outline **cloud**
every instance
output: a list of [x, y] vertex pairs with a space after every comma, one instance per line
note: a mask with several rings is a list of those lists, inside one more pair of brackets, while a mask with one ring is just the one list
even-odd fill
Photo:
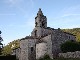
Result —
[[75, 24], [77, 25], [70, 25], [60, 27], [63, 29], [65, 28], [66, 29], [70, 28], [68, 29], [75, 28], [80, 28], [80, 24]]
[[66, 8], [65, 8], [59, 13], [61, 14], [60, 17], [63, 17], [74, 16], [80, 15], [80, 5], [76, 5], [78, 6], [73, 6]]
[[25, 19], [22, 23], [22, 24], [11, 23], [7, 25], [6, 26], [10, 28], [10, 27], [14, 27], [15, 29], [15, 27], [20, 28], [24, 28], [33, 29], [35, 24], [35, 22], [34, 15], [30, 16], [32, 17], [27, 18], [27, 21], [25, 17]]
[[9, 7], [13, 7], [17, 9], [23, 13], [25, 15], [28, 13], [29, 9], [33, 9], [34, 5], [34, 1], [32, 0], [4, 0], [4, 1], [8, 6]]
[[27, 25], [27, 27], [34, 28], [35, 23], [34, 16], [33, 14], [31, 17], [29, 17], [26, 23]]
[[0, 14], [1, 15], [11, 15], [9, 16], [13, 15], [12, 16], [17, 14], [11, 13], [10, 14], [8, 13], [6, 14]]
[[24, 9], [20, 7], [20, 6], [24, 0], [4, 0], [4, 4], [5, 3], [10, 7], [15, 7], [22, 11], [23, 13], [24, 11]]
[[32, 0], [5, 0], [3, 1], [11, 6], [15, 5], [15, 6], [19, 4], [26, 4], [24, 3], [29, 4], [29, 6], [32, 5], [33, 6], [34, 5], [34, 1]]
[[75, 16], [80, 16], [80, 14], [65, 14], [62, 16], [60, 17], [64, 17]]
[[33, 28], [35, 23], [33, 22], [35, 21], [27, 21], [26, 26], [30, 28]]
[[32, 0], [30, 0], [30, 2], [33, 8], [34, 4], [34, 1]]
[[7, 3], [11, 5], [14, 5], [19, 3], [23, 1], [21, 0], [4, 0], [6, 4]]

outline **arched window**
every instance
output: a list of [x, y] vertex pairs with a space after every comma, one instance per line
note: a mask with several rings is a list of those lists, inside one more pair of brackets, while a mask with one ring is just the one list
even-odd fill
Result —
[[31, 52], [33, 52], [33, 47], [31, 47]]
[[44, 20], [42, 23], [42, 27], [44, 27], [45, 23], [44, 25]]
[[35, 36], [37, 36], [37, 30], [35, 30]]
[[39, 24], [36, 22], [35, 25], [36, 26]]

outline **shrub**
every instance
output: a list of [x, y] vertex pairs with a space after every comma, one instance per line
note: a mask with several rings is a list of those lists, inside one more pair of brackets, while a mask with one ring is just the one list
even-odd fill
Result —
[[61, 43], [61, 48], [62, 52], [69, 52], [80, 51], [80, 43], [76, 42], [68, 41], [66, 42], [62, 44]]
[[44, 57], [39, 59], [40, 60], [51, 60], [49, 56], [50, 55], [44, 55]]

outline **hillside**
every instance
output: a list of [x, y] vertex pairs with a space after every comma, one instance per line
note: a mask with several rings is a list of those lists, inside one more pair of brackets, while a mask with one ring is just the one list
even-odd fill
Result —
[[62, 29], [63, 31], [76, 35], [76, 41], [80, 42], [80, 28], [74, 28], [72, 29]]

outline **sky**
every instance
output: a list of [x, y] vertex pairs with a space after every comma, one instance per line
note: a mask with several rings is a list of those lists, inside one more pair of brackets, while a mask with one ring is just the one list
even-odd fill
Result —
[[1, 35], [4, 41], [1, 43], [5, 44], [5, 45], [14, 40], [20, 39], [25, 37], [26, 36], [32, 35], [31, 34], [31, 32], [34, 28], [35, 18], [40, 7], [41, 9], [43, 12], [43, 13], [47, 18], [48, 27], [51, 27], [56, 29], [59, 28], [63, 29], [70, 28], [68, 29], [73, 28], [80, 28], [80, 0], [0, 0], [0, 29], [2, 32], [2, 34]]

